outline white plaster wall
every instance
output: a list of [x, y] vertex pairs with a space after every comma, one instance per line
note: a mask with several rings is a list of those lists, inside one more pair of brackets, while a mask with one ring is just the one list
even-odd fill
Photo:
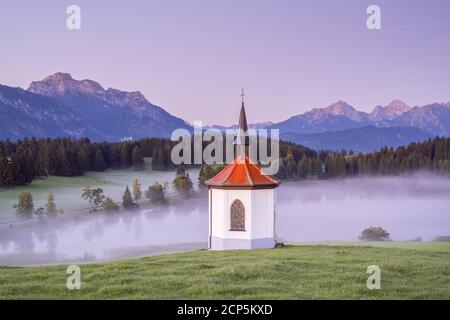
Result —
[[[234, 190], [212, 189], [212, 236], [227, 239], [252, 239], [251, 234], [252, 236], [252, 190]], [[230, 209], [233, 201], [238, 199], [243, 203], [245, 210], [245, 231], [230, 231], [231, 224], [230, 221]]]
[[226, 224], [224, 212], [223, 211], [227, 204], [226, 199], [227, 199], [225, 190], [217, 189], [211, 189], [210, 192], [212, 192], [212, 207], [211, 205], [212, 211], [211, 215], [212, 219], [212, 236], [223, 238], [226, 236], [225, 229], [224, 225]]
[[252, 233], [252, 237], [253, 239], [274, 237], [274, 204], [275, 198], [274, 189], [258, 189], [252, 191], [253, 203], [253, 212], [252, 216], [253, 220]]
[[[276, 204], [275, 189], [238, 190], [211, 189], [212, 198], [212, 236], [227, 239], [250, 239], [269, 238], [274, 237], [275, 209]], [[232, 204], [235, 199], [239, 199], [243, 203], [245, 210], [245, 231], [230, 231], [230, 209]]]

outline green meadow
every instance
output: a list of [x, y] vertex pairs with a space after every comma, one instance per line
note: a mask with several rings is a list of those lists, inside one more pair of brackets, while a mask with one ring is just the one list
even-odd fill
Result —
[[[81, 290], [68, 290], [66, 286], [66, 265], [38, 267], [0, 267], [0, 298], [5, 299], [450, 299], [450, 243], [405, 243], [387, 242], [383, 243], [338, 243], [289, 245], [280, 249], [241, 251], [212, 252], [204, 250], [103, 263], [81, 265]], [[381, 290], [369, 290], [366, 286], [368, 265], [378, 265], [381, 270]]]

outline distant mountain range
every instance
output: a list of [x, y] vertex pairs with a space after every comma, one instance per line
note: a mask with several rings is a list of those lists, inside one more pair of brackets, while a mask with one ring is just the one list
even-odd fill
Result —
[[334, 131], [365, 127], [371, 125], [378, 127], [415, 127], [426, 131], [433, 135], [450, 135], [450, 103], [435, 103], [420, 107], [411, 108], [399, 100], [396, 100], [386, 106], [377, 106], [373, 112], [369, 113], [358, 111], [353, 107], [342, 101], [340, 101], [324, 108], [316, 108], [310, 111], [290, 118], [286, 120], [268, 127], [271, 128], [278, 128], [283, 133], [315, 133], [329, 131]]
[[86, 136], [96, 139], [102, 138], [102, 134], [95, 128], [74, 113], [70, 108], [54, 99], [32, 93], [20, 88], [14, 88], [0, 85], [0, 139], [10, 138], [14, 140], [19, 138], [28, 137], [53, 137], [68, 136], [78, 138]]
[[[17, 139], [25, 137], [60, 137], [64, 136], [78, 138], [86, 136], [94, 140], [105, 140], [112, 141], [128, 138], [159, 137], [168, 138], [174, 129], [181, 128], [192, 130], [192, 126], [184, 120], [170, 114], [162, 108], [151, 103], [139, 92], [127, 92], [111, 88], [105, 89], [98, 83], [92, 80], [75, 80], [69, 73], [55, 73], [40, 81], [33, 81], [27, 90], [0, 85], [0, 139]], [[316, 108], [278, 123], [267, 122], [248, 125], [252, 128], [279, 129], [281, 138], [305, 145], [315, 149], [339, 150], [343, 148], [362, 152], [376, 150], [383, 146], [394, 147], [426, 139], [435, 135], [450, 136], [450, 103], [436, 103], [412, 108], [401, 101], [395, 100], [386, 106], [376, 106], [371, 113], [359, 111], [342, 100], [323, 108]], [[208, 127], [223, 130], [229, 128], [237, 128], [217, 125]]]
[[378, 106], [370, 113], [361, 112], [344, 102], [340, 101], [324, 108], [317, 108], [268, 127], [280, 129], [280, 138], [305, 145], [314, 149], [320, 149], [339, 150], [344, 149], [362, 152], [377, 150], [384, 146], [395, 147], [417, 141], [421, 141], [436, 135], [445, 136], [450, 136], [450, 103], [435, 103], [420, 107], [411, 108], [401, 101], [395, 100], [386, 106]]
[[412, 127], [392, 127], [380, 128], [371, 125], [371, 126], [335, 131], [329, 131], [317, 133], [301, 134], [303, 133], [282, 133], [280, 137], [284, 140], [300, 143], [305, 146], [317, 150], [351, 150], [359, 152], [368, 152], [381, 149], [386, 146], [395, 148], [403, 145], [407, 145], [412, 142], [417, 142], [425, 140], [432, 137], [432, 135], [420, 129]]
[[[310, 111], [292, 117], [282, 122], [265, 125], [258, 124], [252, 126], [257, 128], [280, 129], [280, 138], [304, 145], [316, 150], [325, 149], [338, 151], [344, 149], [365, 152], [377, 150], [384, 146], [395, 147], [424, 140], [436, 135], [450, 136], [450, 103], [435, 103], [420, 107], [411, 108], [400, 100], [395, 100], [386, 106], [376, 106], [371, 113], [359, 111], [342, 100], [323, 108], [315, 108]], [[231, 127], [214, 126], [224, 130]]]
[[146, 137], [169, 137], [172, 131], [177, 128], [190, 128], [189, 124], [183, 120], [170, 114], [160, 107], [152, 104], [139, 92], [127, 92], [110, 88], [106, 90], [97, 82], [90, 80], [76, 80], [66, 73], [56, 73], [40, 81], [32, 82], [27, 90], [4, 86], [0, 86], [0, 125], [0, 138], [8, 138], [15, 139], [26, 136], [43, 137], [69, 136], [76, 138], [87, 136], [95, 140], [118, 140], [129, 137], [136, 139]]

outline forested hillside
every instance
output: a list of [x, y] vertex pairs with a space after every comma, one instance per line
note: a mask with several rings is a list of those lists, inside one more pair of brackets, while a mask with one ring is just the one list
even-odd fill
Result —
[[[55, 139], [24, 139], [13, 142], [9, 140], [0, 141], [0, 187], [7, 187], [28, 184], [36, 178], [52, 175], [57, 176], [78, 176], [90, 171], [104, 171], [108, 169], [127, 168], [139, 170], [144, 168], [144, 157], [152, 157], [152, 169], [157, 170], [167, 170], [175, 167], [171, 161], [171, 151], [176, 142], [165, 139], [152, 138], [135, 141], [127, 141], [111, 143], [105, 142], [95, 143], [86, 138], [75, 140], [69, 138]], [[379, 151], [370, 153], [354, 153], [350, 151], [333, 152], [327, 151], [317, 152], [300, 145], [281, 141], [280, 146], [280, 169], [277, 175], [280, 179], [328, 178], [369, 174], [399, 174], [423, 170], [434, 171], [440, 173], [450, 173], [450, 138], [441, 138], [437, 137], [421, 143], [412, 143], [406, 147], [392, 148], [384, 148]]]

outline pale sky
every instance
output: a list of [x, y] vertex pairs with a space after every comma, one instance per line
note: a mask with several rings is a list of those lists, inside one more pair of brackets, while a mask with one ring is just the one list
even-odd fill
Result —
[[[450, 101], [450, 0], [398, 0], [394, 1], [364, 0], [272, 0], [163, 0], [157, 1], [55, 0], [23, 1], [2, 1], [0, 8], [0, 84], [26, 88], [30, 82], [59, 71], [71, 73], [75, 79], [92, 79], [107, 87], [131, 91], [139, 90], [152, 102], [190, 122], [200, 120], [207, 124], [235, 124], [239, 115], [241, 86], [245, 87], [248, 122], [279, 121], [316, 107], [323, 107], [342, 99], [361, 110], [370, 111], [378, 104], [385, 105], [398, 98], [411, 105]], [[81, 31], [71, 31], [66, 28], [66, 9], [71, 3], [81, 7]], [[381, 30], [369, 31], [366, 26], [367, 8], [371, 3], [381, 7]]]

